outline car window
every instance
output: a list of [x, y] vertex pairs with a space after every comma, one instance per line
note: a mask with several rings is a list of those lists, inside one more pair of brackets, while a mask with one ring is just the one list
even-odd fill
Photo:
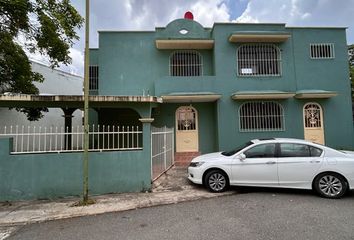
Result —
[[222, 155], [227, 156], [231, 156], [240, 151], [244, 148], [253, 144], [254, 144], [254, 143], [250, 141], [248, 142], [247, 142], [244, 144], [230, 151], [225, 151], [221, 153]]
[[312, 157], [320, 157], [323, 151], [321, 149], [311, 146], [310, 147], [310, 153]]
[[244, 152], [246, 158], [270, 158], [275, 156], [275, 144], [260, 144], [262, 145], [258, 145]]
[[291, 143], [281, 143], [280, 146], [280, 157], [311, 157], [310, 148], [308, 145]]

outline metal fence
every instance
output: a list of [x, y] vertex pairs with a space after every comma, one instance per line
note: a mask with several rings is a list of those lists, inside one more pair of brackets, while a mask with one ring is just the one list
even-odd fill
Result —
[[[0, 136], [13, 137], [13, 148], [11, 153], [33, 153], [64, 152], [68, 152], [83, 151], [83, 146], [84, 126], [79, 126], [70, 128], [58, 127], [49, 127], [11, 126], [7, 127], [0, 127]], [[91, 125], [89, 131], [89, 150], [92, 151], [115, 150], [142, 150], [142, 130], [137, 126], [117, 126]]]
[[152, 164], [152, 181], [154, 181], [166, 171], [173, 166], [174, 162], [174, 129], [165, 127], [160, 128], [156, 128], [152, 126], [151, 131], [151, 154], [152, 154], [151, 158]]

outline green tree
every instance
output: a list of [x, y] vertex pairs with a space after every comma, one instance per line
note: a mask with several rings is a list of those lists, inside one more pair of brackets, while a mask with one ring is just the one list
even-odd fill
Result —
[[348, 46], [349, 63], [350, 76], [351, 82], [352, 97], [352, 101], [354, 102], [354, 44]]
[[[43, 55], [47, 56], [53, 68], [59, 66], [59, 63], [68, 64], [72, 62], [69, 56], [69, 49], [78, 38], [79, 38], [75, 30], [83, 25], [83, 19], [71, 4], [69, 0], [0, 0], [0, 94], [6, 92], [28, 94], [38, 94], [39, 92], [33, 82], [41, 82], [44, 80], [42, 75], [32, 71], [31, 65], [25, 51], [26, 50], [31, 53], [38, 52]], [[25, 113], [29, 120], [37, 120], [42, 116], [42, 112], [47, 108], [39, 108], [31, 109], [17, 108], [17, 110]], [[25, 43], [19, 43], [21, 38], [26, 39]]]

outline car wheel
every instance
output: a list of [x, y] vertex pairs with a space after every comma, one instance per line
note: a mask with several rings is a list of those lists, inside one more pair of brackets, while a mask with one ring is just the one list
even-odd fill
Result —
[[322, 197], [329, 198], [339, 198], [343, 196], [346, 192], [348, 187], [348, 185], [346, 181], [341, 175], [334, 173], [324, 173], [317, 176], [314, 182], [314, 188]]
[[228, 187], [229, 183], [228, 184], [228, 179], [227, 175], [223, 172], [219, 170], [213, 170], [209, 172], [208, 172], [205, 177], [205, 184], [209, 189], [210, 191], [215, 192], [221, 192], [225, 191]]

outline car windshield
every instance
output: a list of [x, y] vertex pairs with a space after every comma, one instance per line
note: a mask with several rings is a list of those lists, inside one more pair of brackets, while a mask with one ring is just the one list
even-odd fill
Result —
[[250, 141], [248, 142], [247, 142], [244, 144], [230, 151], [225, 151], [221, 153], [222, 155], [227, 156], [231, 156], [238, 152], [244, 148], [253, 144], [254, 144], [254, 143]]

